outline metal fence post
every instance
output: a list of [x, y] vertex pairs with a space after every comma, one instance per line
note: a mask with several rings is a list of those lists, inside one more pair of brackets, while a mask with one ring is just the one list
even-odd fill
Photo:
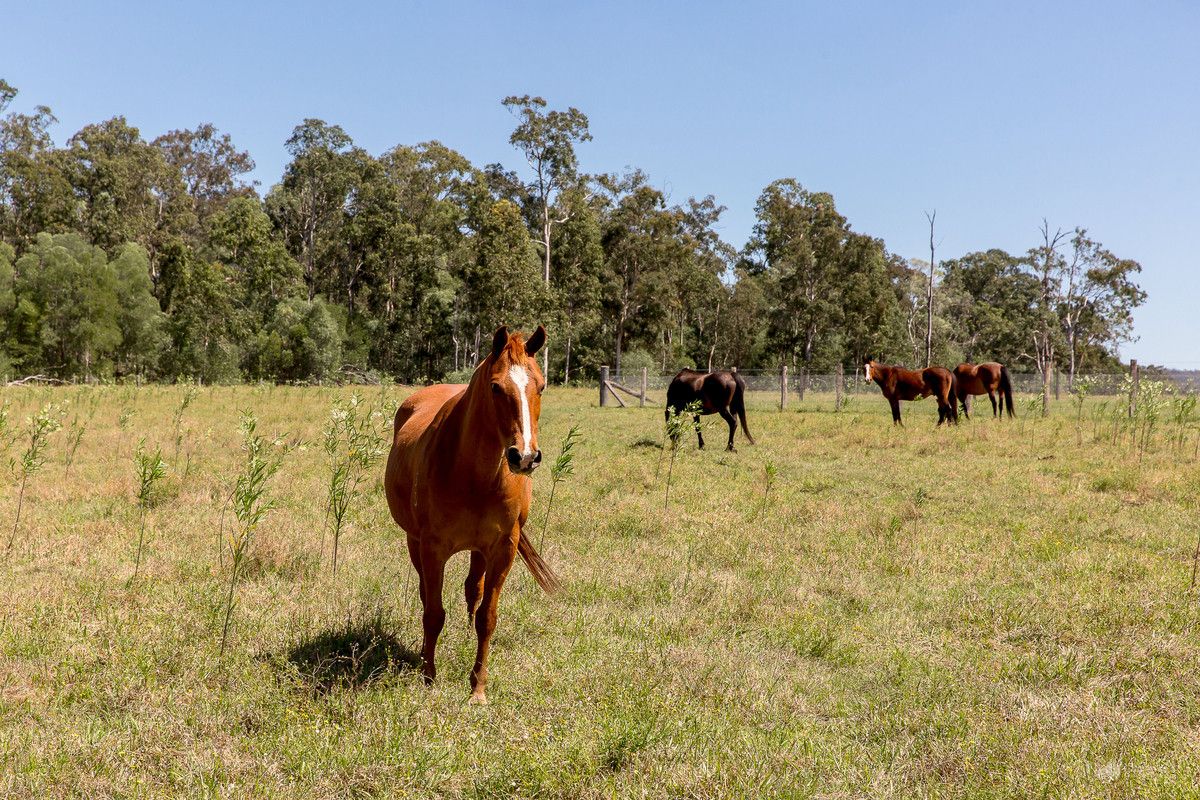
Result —
[[788, 384], [787, 365], [785, 363], [781, 365], [780, 382], [780, 410], [783, 411], [786, 407], [788, 392]]
[[840, 412], [843, 404], [844, 380], [844, 368], [842, 363], [838, 363], [836, 371], [835, 392], [835, 411]]
[[608, 393], [609, 367], [605, 365], [600, 367], [600, 385], [599, 389], [600, 393], [599, 401], [600, 407], [608, 407]]
[[639, 399], [639, 407], [644, 407], [646, 401], [648, 382], [648, 367], [642, 367], [641, 384], [641, 391]]
[[1137, 402], [1140, 379], [1140, 371], [1138, 363], [1136, 359], [1130, 359], [1131, 385], [1128, 414], [1131, 419], [1136, 415]]

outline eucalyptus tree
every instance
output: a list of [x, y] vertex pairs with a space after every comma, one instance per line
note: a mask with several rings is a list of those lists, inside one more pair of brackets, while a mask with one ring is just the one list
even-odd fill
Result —
[[1037, 305], [1040, 294], [1040, 283], [1027, 269], [1027, 260], [1000, 249], [968, 253], [958, 258], [943, 261], [944, 277], [939, 288], [942, 290], [940, 304], [950, 324], [950, 334], [963, 359], [969, 361], [995, 360], [1010, 366], [1031, 359], [1031, 333], [1038, 328]]
[[[547, 102], [543, 98], [528, 95], [518, 96], [505, 97], [502, 104], [518, 117], [519, 121], [509, 140], [525, 157], [533, 173], [528, 192], [537, 210], [539, 236], [542, 252], [542, 279], [548, 292], [551, 286], [552, 244], [552, 228], [565, 222], [571, 214], [569, 207], [555, 208], [555, 201], [563, 190], [576, 183], [579, 168], [574, 145], [591, 140], [588, 117], [573, 106], [564, 111], [547, 110]], [[549, 372], [549, 348], [543, 348], [544, 371]]]
[[[38, 105], [31, 114], [12, 112], [0, 118], [0, 237], [11, 242], [21, 252], [32, 244], [39, 232], [65, 232], [76, 225], [76, 201], [66, 169], [64, 154], [55, 148], [49, 130], [58, 121], [48, 107]], [[17, 96], [17, 90], [4, 82], [0, 87], [0, 113]]]
[[534, 327], [545, 309], [545, 290], [539, 278], [537, 253], [529, 237], [519, 209], [506, 199], [493, 202], [486, 213], [477, 238], [475, 262], [466, 269], [464, 276], [464, 289], [469, 313], [473, 323], [473, 347], [476, 359], [480, 356], [482, 338], [490, 328], [498, 324], [506, 324], [527, 329]]
[[255, 197], [253, 183], [244, 178], [255, 168], [255, 163], [248, 152], [240, 150], [234, 145], [228, 133], [220, 133], [212, 123], [204, 123], [193, 129], [176, 129], [158, 137], [151, 143], [160, 150], [168, 166], [179, 175], [180, 180], [169, 185], [168, 190], [183, 191], [183, 198], [169, 198], [187, 206], [194, 222], [192, 229], [187, 232], [194, 246], [201, 242], [211, 220], [231, 199], [239, 197]]
[[370, 271], [375, 287], [370, 311], [387, 334], [376, 338], [376, 364], [409, 380], [440, 376], [453, 353], [460, 320], [454, 309], [460, 273], [473, 256], [468, 238], [471, 210], [477, 201], [480, 209], [487, 205], [479, 198], [487, 194], [478, 174], [463, 155], [435, 140], [411, 146], [399, 145], [379, 158], [388, 189], [377, 196], [388, 213], [375, 228]]
[[310, 118], [295, 127], [285, 146], [292, 159], [286, 167], [282, 181], [268, 193], [267, 210], [289, 251], [301, 266], [309, 301], [321, 290], [338, 294], [336, 267], [339, 260], [346, 204], [360, 176], [363, 154], [341, 127]]
[[1132, 279], [1142, 270], [1139, 262], [1120, 258], [1089, 237], [1086, 229], [1076, 227], [1070, 243], [1070, 255], [1063, 259], [1059, 282], [1059, 313], [1068, 356], [1068, 388], [1073, 391], [1076, 371], [1081, 355], [1091, 345], [1102, 343], [1110, 345], [1115, 353], [1120, 344], [1132, 337], [1132, 310], [1144, 302], [1146, 294]]
[[36, 308], [41, 349], [39, 367], [49, 372], [67, 377], [74, 376], [90, 377], [105, 372], [121, 342], [121, 330], [118, 317], [117, 275], [101, 248], [90, 245], [77, 234], [61, 234], [53, 236], [43, 233], [16, 264], [16, 294]]
[[645, 173], [634, 171], [624, 176], [602, 176], [597, 180], [605, 194], [606, 211], [602, 237], [606, 266], [605, 304], [613, 346], [615, 371], [620, 372], [622, 356], [631, 326], [651, 326], [653, 317], [662, 313], [662, 298], [656, 290], [661, 288], [663, 266], [677, 242], [673, 239], [679, 223], [677, 215], [668, 207], [663, 192], [649, 185]]
[[551, 294], [552, 318], [545, 321], [552, 324], [563, 344], [563, 384], [570, 382], [573, 366], [578, 372], [580, 363], [597, 363], [607, 349], [599, 345], [603, 308], [603, 275], [605, 267], [599, 200], [581, 183], [563, 192], [559, 205], [569, 210], [566, 221], [554, 229], [554, 269], [558, 279]]
[[794, 364], [799, 360], [811, 366], [818, 347], [833, 330], [840, 315], [836, 294], [840, 286], [842, 270], [842, 254], [849, 232], [848, 222], [837, 210], [832, 196], [822, 192], [809, 192], [793, 179], [780, 179], [765, 188], [756, 205], [757, 221], [747, 248], [748, 256], [758, 261], [771, 289], [770, 335], [774, 349]]
[[261, 325], [269, 318], [278, 304], [289, 298], [303, 294], [304, 284], [299, 266], [274, 232], [271, 221], [256, 197], [241, 194], [230, 199], [208, 219], [207, 246], [230, 273], [237, 304], [250, 313], [250, 322]]
[[158, 280], [158, 256], [165, 244], [192, 228], [194, 216], [184, 198], [181, 175], [167, 163], [161, 150], [142, 139], [140, 131], [120, 116], [99, 123], [86, 126], [69, 139], [66, 154], [68, 176], [80, 206], [80, 228], [91, 242], [111, 252], [126, 242], [135, 242], [147, 249], [152, 279]]

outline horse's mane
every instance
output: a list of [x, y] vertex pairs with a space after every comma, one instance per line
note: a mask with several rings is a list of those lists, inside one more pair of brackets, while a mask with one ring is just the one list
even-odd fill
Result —
[[526, 357], [525, 346], [525, 340], [522, 334], [518, 333], [512, 333], [509, 337], [508, 342], [502, 353], [507, 353], [511, 361], [515, 364], [523, 364]]

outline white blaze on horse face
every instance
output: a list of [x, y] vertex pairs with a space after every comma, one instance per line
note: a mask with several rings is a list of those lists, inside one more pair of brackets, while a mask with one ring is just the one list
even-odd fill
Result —
[[870, 361], [864, 364], [864, 382], [870, 382], [872, 378], [871, 375], [871, 366]]
[[528, 373], [524, 367], [513, 365], [509, 371], [509, 377], [517, 387], [520, 400], [523, 446], [521, 454], [525, 456], [530, 454], [532, 437], [531, 420], [528, 397], [526, 391], [529, 381]]

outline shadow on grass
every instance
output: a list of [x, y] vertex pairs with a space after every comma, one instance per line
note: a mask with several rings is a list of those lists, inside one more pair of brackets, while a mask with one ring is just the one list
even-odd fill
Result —
[[361, 688], [385, 676], [418, 669], [421, 665], [421, 656], [417, 650], [401, 642], [375, 622], [357, 622], [321, 632], [295, 645], [286, 654], [286, 662], [295, 668], [303, 684], [316, 694], [325, 694], [336, 688]]
[[636, 449], [645, 448], [662, 450], [663, 446], [662, 442], [646, 437], [642, 437], [630, 445], [631, 448]]

